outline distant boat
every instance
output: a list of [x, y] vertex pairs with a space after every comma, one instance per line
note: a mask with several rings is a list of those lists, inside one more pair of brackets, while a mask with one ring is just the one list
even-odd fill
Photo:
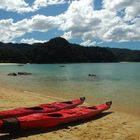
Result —
[[63, 64], [62, 66], [58, 66], [61, 67], [65, 67]]

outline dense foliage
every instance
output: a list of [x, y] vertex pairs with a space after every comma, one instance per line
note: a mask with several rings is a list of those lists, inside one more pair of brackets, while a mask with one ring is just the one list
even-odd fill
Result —
[[0, 43], [0, 62], [4, 62], [31, 63], [73, 63], [92, 62], [112, 62], [125, 61], [140, 62], [140, 51], [124, 49], [117, 49], [101, 47], [84, 47], [79, 45], [73, 44], [71, 44], [66, 40], [60, 37], [57, 37], [45, 43], [37, 43], [32, 45], [26, 44], [22, 44], [4, 43]]

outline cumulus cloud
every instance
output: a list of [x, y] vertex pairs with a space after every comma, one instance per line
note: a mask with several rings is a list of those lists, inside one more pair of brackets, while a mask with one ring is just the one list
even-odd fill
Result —
[[33, 11], [34, 10], [37, 10], [41, 8], [42, 7], [46, 7], [50, 5], [64, 4], [66, 1], [64, 0], [35, 0], [32, 6]]
[[140, 3], [139, 5], [140, 1], [138, 0], [116, 0], [118, 1], [114, 0], [103, 0], [103, 6], [104, 8], [109, 10], [110, 11], [115, 11], [113, 12], [124, 10], [125, 15], [125, 19], [128, 20], [130, 20], [138, 16], [140, 16]]
[[42, 15], [38, 15], [34, 16], [30, 19], [24, 19], [20, 21], [16, 22], [13, 21], [13, 19], [6, 19], [0, 20], [0, 30], [1, 28], [0, 32], [2, 35], [0, 39], [0, 41], [5, 42], [11, 42], [11, 41], [13, 42], [17, 37], [21, 37], [22, 36], [26, 33], [29, 33], [35, 31], [42, 32], [46, 32], [50, 29], [54, 28], [58, 28], [60, 26], [61, 22], [57, 16], [55, 17], [51, 16], [47, 17]]
[[[63, 36], [66, 38], [70, 39], [73, 38], [78, 37], [82, 38], [84, 42], [89, 42], [89, 40], [92, 38], [92, 39], [96, 36], [96, 32], [95, 30], [99, 27], [101, 23], [101, 19], [95, 14], [93, 2], [92, 0], [81, 1], [75, 0], [76, 1], [72, 1], [68, 9], [64, 14], [60, 15], [61, 19], [63, 22], [59, 28], [63, 31], [65, 32]], [[87, 36], [90, 36], [90, 38], [87, 39]], [[92, 32], [92, 36], [89, 35], [91, 35], [91, 31]]]
[[101, 20], [97, 17], [95, 17], [93, 11], [94, 13], [93, 8], [93, 4], [92, 0], [80, 1], [77, 0], [73, 1], [70, 5], [68, 9], [65, 13], [60, 16], [63, 20], [63, 24], [60, 27], [60, 29], [65, 30], [63, 31], [68, 30], [72, 30], [76, 32], [84, 32], [88, 30], [90, 30], [89, 25], [96, 26], [101, 23], [100, 22]]
[[72, 38], [72, 32], [70, 31], [71, 32], [66, 32], [60, 37], [62, 37], [68, 40]]
[[2, 9], [8, 11], [14, 11], [20, 13], [27, 12], [31, 12], [32, 10], [33, 9], [29, 6], [28, 2], [27, 4], [24, 0], [0, 0], [0, 9]]
[[48, 41], [46, 40], [37, 40], [33, 38], [29, 39], [26, 39], [24, 38], [19, 42], [22, 43], [32, 44], [37, 43], [43, 43]]
[[[74, 0], [70, 5], [68, 9], [64, 14], [63, 16], [64, 20], [64, 23], [60, 26], [61, 30], [65, 31], [64, 36], [72, 38], [79, 37], [83, 40], [82, 45], [92, 45], [96, 44], [94, 43], [96, 39], [102, 40], [107, 42], [114, 41], [118, 42], [131, 41], [136, 41], [140, 40], [140, 28], [138, 25], [138, 21], [140, 21], [139, 15], [140, 5], [138, 4], [138, 0], [133, 1], [129, 0], [117, 0], [119, 1], [113, 0], [103, 0], [103, 8], [99, 10], [94, 10], [93, 0], [82, 1]], [[124, 12], [124, 16], [123, 16], [119, 14], [122, 10]]]
[[104, 38], [110, 41], [114, 41], [114, 40], [118, 42], [131, 41], [135, 40], [139, 40], [140, 39], [139, 37], [139, 33], [137, 33], [135, 25], [129, 25], [129, 26], [124, 24], [122, 25], [120, 25], [115, 27], [111, 29], [107, 32], [104, 34]]
[[[139, 0], [132, 1], [130, 0], [103, 0], [103, 4], [104, 10], [108, 11], [113, 14], [114, 12], [114, 15], [109, 19], [111, 19], [110, 21], [108, 20], [109, 25], [106, 26], [106, 29], [109, 29], [105, 31], [103, 35], [103, 40], [108, 41], [115, 41], [119, 42], [128, 41], [136, 41], [140, 40], [140, 33], [139, 31], [140, 27], [136, 26], [140, 23], [138, 23], [140, 20], [140, 7]], [[117, 13], [122, 11], [123, 9], [123, 16], [121, 15], [117, 15]], [[105, 19], [104, 17], [103, 20]], [[135, 21], [137, 22], [132, 22]]]
[[20, 13], [24, 13], [33, 12], [43, 7], [46, 7], [50, 5], [64, 4], [66, 1], [64, 0], [35, 0], [30, 6], [29, 3], [25, 2], [25, 0], [0, 0], [0, 9], [7, 10], [5, 11], [10, 11]]
[[[26, 33], [35, 31], [42, 32], [47, 32], [51, 29], [56, 29], [64, 32], [65, 33], [61, 36], [67, 39], [77, 38], [81, 38], [82, 42], [81, 44], [86, 46], [91, 45], [95, 45], [95, 40], [97, 39], [108, 42], [113, 41], [119, 42], [128, 41], [140, 41], [140, 6], [138, 2], [140, 0], [131, 1], [133, 0], [103, 0], [102, 9], [98, 10], [95, 10], [93, 0], [72, 0], [66, 2], [70, 2], [69, 3], [68, 9], [62, 14], [55, 16], [35, 15], [29, 19], [25, 19], [15, 22], [11, 19], [4, 19], [0, 20], [0, 29], [1, 27], [0, 33], [3, 35], [0, 40], [4, 42], [14, 41], [18, 37], [20, 37]], [[18, 0], [16, 4], [20, 7], [35, 9], [37, 10], [42, 7], [46, 7], [48, 5], [61, 4], [67, 1], [63, 0], [35, 0], [30, 7], [24, 0]], [[24, 39], [21, 41], [34, 42], [34, 39]], [[16, 1], [13, 0], [9, 0], [12, 4]], [[0, 0], [1, 3], [4, 3], [4, 0]]]
[[92, 42], [91, 40], [87, 40], [87, 41], [81, 43], [80, 45], [87, 46], [95, 46], [96, 44], [96, 42], [94, 41]]
[[0, 41], [5, 42], [14, 42], [14, 39], [20, 36], [24, 35], [25, 32], [21, 31], [21, 29], [17, 29], [19, 28], [15, 25], [17, 24], [13, 22], [13, 19], [2, 19], [4, 20], [0, 20], [0, 32], [1, 36]]
[[52, 28], [55, 28], [61, 25], [62, 22], [61, 19], [57, 16], [52, 17], [54, 16], [48, 16], [38, 15], [34, 15], [36, 16], [32, 17], [32, 19], [30, 19], [28, 23], [30, 24], [30, 29], [34, 31], [46, 32], [47, 31]]

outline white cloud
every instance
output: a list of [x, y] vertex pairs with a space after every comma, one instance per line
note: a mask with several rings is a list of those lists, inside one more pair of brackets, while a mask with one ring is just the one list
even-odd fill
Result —
[[[94, 10], [93, 0], [84, 1], [80, 0], [82, 1], [74, 0], [70, 5], [68, 9], [63, 15], [63, 23], [60, 27], [61, 30], [65, 31], [64, 35], [63, 36], [67, 38], [69, 37], [71, 38], [80, 37], [83, 41], [81, 44], [85, 45], [90, 44], [88, 45], [93, 45], [95, 39], [99, 39], [105, 41], [116, 41], [118, 42], [140, 40], [140, 34], [139, 29], [140, 27], [136, 26], [136, 22], [132, 25], [129, 23], [135, 19], [135, 18], [139, 16], [140, 11], [140, 5], [138, 4], [138, 0], [133, 1], [129, 0], [103, 0], [103, 6], [104, 8], [100, 10]], [[124, 17], [116, 14], [122, 10], [124, 10]], [[138, 18], [137, 18], [137, 23], [140, 19]]]
[[64, 0], [35, 0], [30, 6], [29, 3], [25, 2], [25, 0], [0, 0], [0, 9], [7, 10], [5, 11], [10, 11], [20, 13], [24, 13], [33, 12], [43, 7], [48, 7], [46, 6], [52, 5], [63, 4], [67, 2], [68, 4], [68, 1]]
[[19, 30], [18, 31], [15, 23], [13, 23], [13, 19], [6, 19], [4, 20], [0, 20], [0, 32], [1, 36], [0, 41], [5, 42], [13, 42], [15, 38], [16, 38], [23, 35], [25, 33]]
[[61, 29], [65, 31], [66, 30], [73, 30], [74, 33], [74, 29], [76, 32], [84, 32], [88, 30], [89, 25], [97, 26], [100, 22], [100, 21], [101, 20], [96, 17], [94, 17], [93, 8], [93, 4], [92, 0], [80, 1], [76, 0], [74, 1], [73, 1], [70, 5], [68, 9], [65, 13], [61, 15], [62, 20], [63, 18], [63, 23], [60, 28]]
[[2, 9], [8, 11], [14, 11], [20, 13], [27, 12], [31, 12], [32, 10], [33, 9], [29, 6], [28, 2], [27, 4], [24, 0], [0, 0], [0, 9]]
[[[0, 32], [2, 35], [0, 41], [6, 42], [13, 41], [18, 37], [20, 37], [26, 33], [35, 31], [42, 32], [47, 32], [51, 29], [55, 29], [63, 31], [65, 33], [61, 36], [68, 39], [76, 38], [77, 37], [83, 39], [81, 44], [86, 45], [95, 45], [95, 39], [99, 39], [99, 40], [108, 42], [109, 41], [123, 42], [124, 41], [133, 41], [135, 40], [140, 41], [140, 5], [138, 4], [138, 0], [133, 1], [129, 0], [103, 0], [103, 9], [97, 10], [94, 9], [93, 0], [73, 0], [69, 2], [69, 6], [67, 10], [62, 14], [55, 16], [35, 15], [29, 19], [25, 19], [15, 22], [11, 19], [4, 19], [0, 20]], [[15, 2], [15, 0], [11, 0], [11, 5], [16, 3], [20, 7], [35, 9], [37, 9], [48, 5], [61, 4], [67, 1], [62, 0], [37, 0], [30, 6], [23, 0], [19, 0]], [[123, 9], [123, 16], [118, 14], [119, 11], [120, 13]], [[4, 4], [4, 1], [0, 0], [0, 3]], [[13, 11], [15, 8], [17, 6], [13, 6]], [[25, 39], [21, 41], [29, 41]], [[32, 42], [33, 39], [28, 39]]]
[[32, 44], [37, 43], [43, 43], [48, 41], [46, 40], [37, 40], [33, 38], [29, 39], [26, 39], [24, 38], [19, 42], [22, 43]]
[[138, 0], [103, 0], [103, 4], [104, 8], [109, 10], [110, 11], [116, 11], [114, 12], [119, 11], [123, 9], [124, 9], [125, 13], [125, 18], [128, 20], [130, 20], [134, 18], [139, 15], [140, 17], [140, 1]]
[[104, 34], [104, 38], [109, 41], [114, 41], [114, 40], [118, 42], [122, 42], [129, 41], [138, 40], [140, 39], [139, 35], [140, 35], [140, 31], [139, 33], [136, 31], [136, 29], [135, 25], [129, 25], [129, 26], [124, 24], [122, 25], [120, 25], [110, 29], [109, 31]]
[[[115, 41], [119, 42], [128, 41], [136, 41], [140, 40], [140, 27], [137, 26], [137, 25], [140, 20], [140, 18], [137, 17], [140, 16], [140, 7], [139, 0], [133, 0], [135, 1], [129, 0], [103, 0], [103, 5], [106, 11], [110, 11], [108, 12], [116, 14], [110, 18], [110, 22], [108, 17], [108, 22], [105, 23], [109, 23], [106, 27], [107, 30], [106, 31], [104, 30], [103, 38], [102, 39], [106, 41]], [[124, 12], [124, 16], [121, 17], [119, 14], [117, 17], [117, 13], [121, 11], [122, 9]], [[137, 21], [135, 20], [136, 18], [137, 20]], [[135, 21], [137, 22], [132, 22]], [[134, 24], [129, 24], [132, 23]], [[104, 21], [104, 18], [103, 19]], [[112, 22], [113, 21], [115, 22]]]
[[66, 1], [64, 0], [35, 0], [32, 6], [33, 11], [34, 10], [37, 10], [41, 8], [42, 7], [46, 7], [50, 5], [64, 4]]
[[72, 32], [66, 32], [60, 37], [62, 37], [68, 40], [72, 38]]
[[[101, 22], [101, 19], [96, 16], [94, 9], [93, 1], [91, 0], [82, 1], [74, 0], [76, 1], [72, 1], [68, 9], [64, 14], [60, 15], [61, 20], [63, 20], [63, 22], [59, 28], [65, 32], [63, 36], [66, 38], [71, 38], [78, 37], [82, 38], [84, 42], [86, 42], [85, 38], [87, 37], [85, 36], [89, 36], [88, 33], [91, 35], [91, 31], [93, 33], [90, 37], [90, 40], [92, 36], [92, 39], [96, 36], [96, 28], [98, 28]], [[89, 39], [89, 38], [87, 39], [88, 41]]]
[[53, 17], [54, 16], [48, 16], [38, 15], [34, 15], [36, 16], [32, 17], [32, 19], [30, 19], [28, 23], [29, 23], [30, 27], [31, 30], [36, 31], [45, 32], [52, 28], [56, 28], [56, 27], [60, 26], [61, 22], [62, 23], [61, 19], [57, 16]]
[[93, 42], [90, 40], [86, 40], [86, 41], [81, 43], [80, 45], [87, 46], [95, 46], [96, 44], [96, 42], [94, 40]]
[[54, 28], [58, 28], [60, 26], [61, 22], [57, 16], [55, 17], [50, 16], [48, 17], [41, 15], [38, 15], [34, 16], [30, 19], [24, 19], [15, 23], [14, 23], [13, 19], [6, 19], [0, 20], [0, 30], [1, 28], [0, 32], [2, 35], [0, 39], [0, 41], [5, 42], [9, 42], [14, 41], [17, 37], [21, 37], [22, 36], [26, 33], [29, 33], [35, 31], [42, 32], [46, 32], [50, 29]]
[[137, 17], [140, 16], [140, 2], [138, 3], [138, 2], [133, 5], [127, 6], [125, 10], [126, 13], [125, 18], [127, 20], [132, 20], [132, 19]]

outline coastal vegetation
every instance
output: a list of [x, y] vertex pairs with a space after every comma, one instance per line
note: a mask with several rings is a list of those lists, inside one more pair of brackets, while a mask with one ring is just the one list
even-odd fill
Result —
[[3, 63], [40, 63], [38, 64], [45, 63], [80, 63], [105, 62], [120, 62], [124, 61], [131, 62], [140, 62], [140, 51], [138, 50], [121, 49], [117, 48], [100, 47], [98, 46], [86, 47], [76, 44], [72, 44], [63, 38], [59, 37], [56, 37], [44, 43], [36, 43], [31, 45], [22, 43], [20, 44], [8, 43], [4, 43], [0, 42], [0, 62]]

